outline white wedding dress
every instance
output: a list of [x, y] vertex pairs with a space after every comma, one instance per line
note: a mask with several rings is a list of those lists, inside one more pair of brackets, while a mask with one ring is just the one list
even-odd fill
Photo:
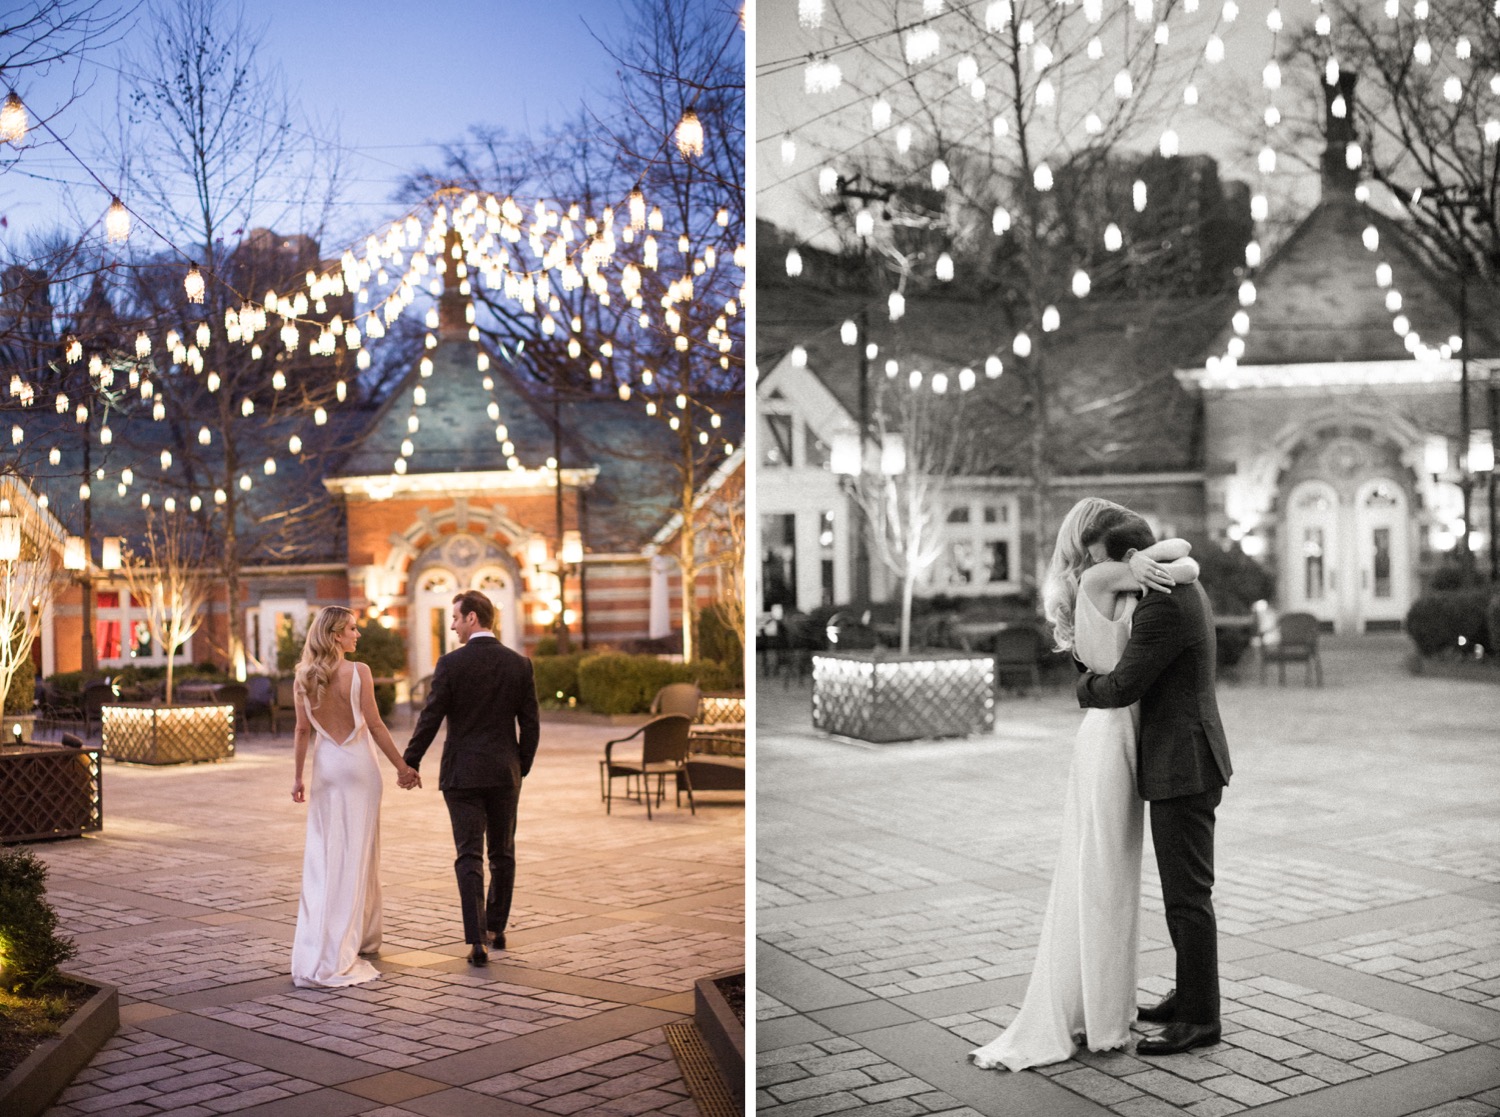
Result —
[[382, 936], [382, 904], [379, 877], [379, 814], [383, 788], [374, 742], [361, 711], [359, 670], [353, 670], [349, 695], [355, 726], [343, 742], [338, 742], [307, 712], [316, 733], [313, 746], [302, 886], [291, 964], [293, 983], [299, 987], [340, 987], [378, 978], [379, 971], [359, 954], [378, 951]]
[[[1068, 1060], [1080, 1041], [1096, 1052], [1125, 1046], [1135, 1019], [1143, 807], [1135, 786], [1139, 709], [1087, 709], [1076, 739], [1063, 810], [1062, 839], [1033, 970], [1020, 1013], [998, 1038], [971, 1053], [979, 1067], [1016, 1070]], [[1108, 618], [1080, 591], [1075, 612], [1075, 654], [1091, 671], [1108, 672], [1115, 667], [1127, 642], [1136, 597], [1122, 597], [1117, 619]]]

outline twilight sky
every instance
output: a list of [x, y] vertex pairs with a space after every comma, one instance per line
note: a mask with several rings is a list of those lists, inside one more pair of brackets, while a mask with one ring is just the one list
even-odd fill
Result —
[[[252, 25], [265, 26], [262, 58], [280, 64], [294, 103], [301, 101], [302, 116], [324, 122], [337, 120], [339, 136], [349, 155], [340, 224], [357, 235], [404, 211], [389, 200], [403, 174], [424, 164], [436, 165], [442, 141], [460, 139], [471, 124], [499, 125], [518, 135], [571, 117], [586, 97], [597, 102], [617, 88], [616, 66], [596, 37], [619, 41], [627, 16], [618, 0], [423, 0], [272, 0], [247, 6]], [[0, 246], [22, 245], [28, 233], [59, 226], [76, 231], [77, 218], [64, 199], [71, 187], [79, 216], [92, 221], [109, 203], [75, 162], [54, 146], [25, 152], [19, 164], [0, 177]], [[99, 51], [82, 69], [91, 89], [54, 124], [78, 154], [104, 172], [108, 166], [100, 133], [115, 122], [119, 56], [137, 39], [134, 27], [124, 33], [120, 46]], [[47, 76], [29, 72], [16, 80], [23, 99], [43, 109], [65, 95], [72, 71], [56, 66]], [[9, 12], [32, 8], [20, 0], [0, 0]]]

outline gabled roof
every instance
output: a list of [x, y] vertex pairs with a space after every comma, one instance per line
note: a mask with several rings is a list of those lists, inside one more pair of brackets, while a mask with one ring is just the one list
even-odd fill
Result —
[[[1272, 256], [1255, 282], [1256, 300], [1248, 309], [1251, 324], [1238, 365], [1295, 364], [1403, 360], [1413, 359], [1392, 324], [1396, 313], [1403, 314], [1425, 343], [1436, 346], [1460, 334], [1458, 278], [1433, 273], [1404, 226], [1369, 207], [1340, 198], [1321, 202]], [[1492, 311], [1480, 313], [1481, 306], [1493, 307], [1493, 295], [1470, 280], [1469, 343], [1471, 354], [1500, 354], [1500, 326]], [[1207, 352], [1221, 354], [1234, 333], [1227, 319]], [[1379, 287], [1375, 272], [1382, 261], [1391, 264], [1392, 288]], [[1386, 308], [1387, 292], [1396, 289], [1403, 299], [1398, 312]], [[1369, 250], [1362, 239], [1372, 226], [1379, 238], [1376, 251]]]
[[[344, 477], [389, 475], [406, 438], [413, 442], [414, 454], [408, 458], [408, 474], [423, 474], [504, 470], [508, 460], [495, 430], [502, 423], [518, 457], [525, 468], [541, 468], [556, 449], [550, 409], [526, 391], [507, 364], [473, 341], [445, 338], [424, 354], [432, 363], [432, 375], [423, 378], [418, 361], [382, 405], [373, 422], [329, 476]], [[561, 459], [564, 468], [585, 468], [594, 463], [562, 424]], [[499, 421], [490, 418], [487, 409], [492, 402], [499, 404]], [[410, 434], [407, 418], [416, 415], [420, 429]], [[414, 401], [419, 387], [425, 395], [425, 403], [417, 405]], [[493, 379], [493, 391], [483, 388], [485, 376]], [[479, 370], [481, 354], [489, 362], [486, 371]]]

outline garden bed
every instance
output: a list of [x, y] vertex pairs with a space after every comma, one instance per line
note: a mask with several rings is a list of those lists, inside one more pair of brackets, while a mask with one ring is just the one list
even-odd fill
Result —
[[58, 993], [62, 1000], [55, 1013], [28, 1014], [23, 1026], [11, 1027], [16, 1017], [7, 998], [0, 1033], [0, 1110], [7, 1117], [35, 1117], [41, 1115], [119, 1027], [118, 992], [113, 986], [101, 985], [64, 975]]
[[1490, 657], [1480, 660], [1467, 657], [1461, 658], [1439, 655], [1427, 657], [1414, 652], [1407, 658], [1407, 665], [1412, 674], [1421, 676], [1500, 684], [1500, 657]]
[[0, 744], [0, 842], [15, 842], [75, 836], [103, 829], [101, 750], [96, 747], [79, 748], [44, 742], [26, 742], [18, 745]]
[[103, 706], [101, 721], [101, 733], [105, 754], [115, 760], [158, 765], [208, 761], [232, 758], [234, 754], [234, 707], [230, 705], [170, 705], [121, 703]]
[[813, 727], [837, 735], [873, 742], [885, 742], [963, 736], [992, 731], [994, 723], [995, 660], [991, 655], [938, 650], [897, 654], [878, 648], [867, 651], [814, 654], [813, 659]]
[[695, 981], [695, 1006], [694, 1021], [724, 1082], [742, 1113], [745, 1105], [744, 1081], [745, 1077], [745, 972], [741, 970], [718, 974]]

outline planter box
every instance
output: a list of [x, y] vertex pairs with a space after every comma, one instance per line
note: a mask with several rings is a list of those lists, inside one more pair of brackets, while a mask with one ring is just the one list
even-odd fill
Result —
[[46, 1040], [0, 1082], [0, 1112], [9, 1117], [37, 1117], [44, 1112], [78, 1072], [88, 1063], [119, 1027], [118, 994], [116, 988], [63, 974], [70, 981], [98, 990], [62, 1026], [57, 1034]]
[[234, 755], [234, 708], [230, 705], [168, 705], [124, 703], [105, 705], [102, 710], [102, 740], [105, 754], [115, 760], [152, 764], [171, 764], [228, 759]]
[[34, 726], [37, 715], [29, 713], [19, 715], [7, 714], [0, 718], [0, 744], [7, 743], [19, 743], [34, 739]]
[[734, 976], [744, 977], [744, 970], [720, 973], [696, 981], [694, 1021], [736, 1106], [742, 1114], [745, 1109], [745, 1027], [715, 983], [717, 979]]
[[813, 655], [813, 726], [826, 732], [873, 742], [885, 742], [970, 735], [993, 730], [995, 669], [993, 656], [937, 650], [903, 655], [877, 650]]
[[0, 745], [0, 843], [76, 836], [103, 828], [101, 750], [96, 747], [77, 748], [42, 742], [27, 742], [20, 745]]
[[745, 722], [745, 694], [741, 691], [703, 692], [700, 697], [699, 720], [697, 724], [706, 726], [727, 725], [736, 725], [743, 726]]

